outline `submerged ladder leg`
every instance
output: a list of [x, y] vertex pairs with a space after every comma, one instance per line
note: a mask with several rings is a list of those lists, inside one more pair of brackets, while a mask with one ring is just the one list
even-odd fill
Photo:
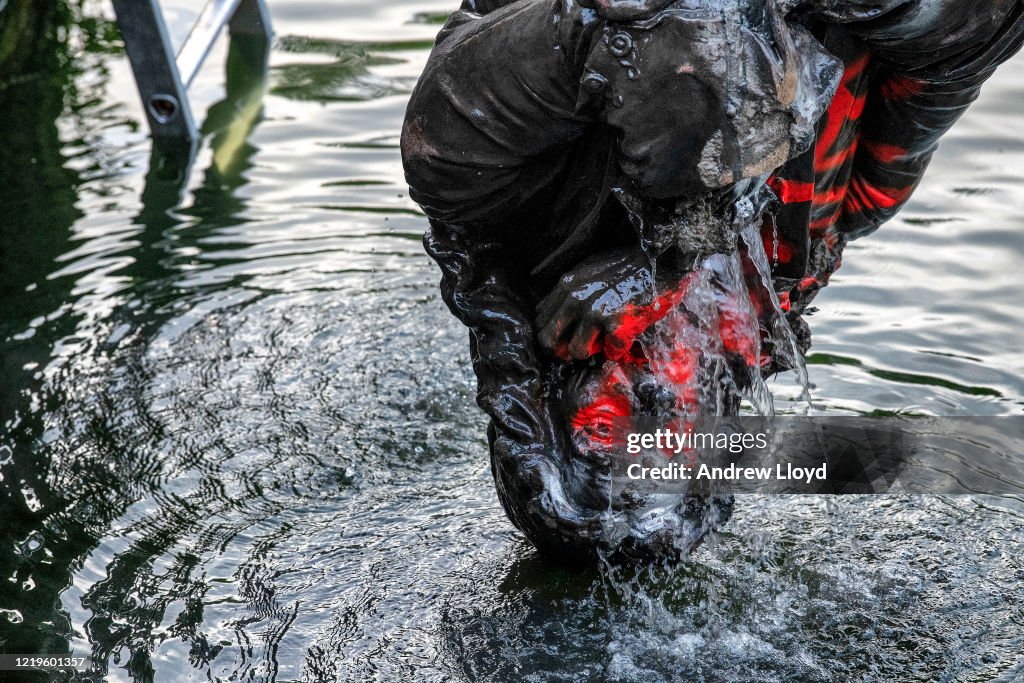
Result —
[[210, 0], [175, 57], [158, 0], [111, 0], [155, 144], [162, 146], [194, 146], [200, 136], [189, 103], [187, 90], [224, 26], [228, 25], [232, 38], [261, 39], [266, 57], [272, 35], [269, 13], [263, 0]]

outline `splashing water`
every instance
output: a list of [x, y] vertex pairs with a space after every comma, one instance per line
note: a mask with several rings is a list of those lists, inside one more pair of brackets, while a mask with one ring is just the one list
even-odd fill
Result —
[[[723, 220], [712, 198], [703, 198], [676, 212], [668, 221], [658, 219], [642, 201], [617, 187], [615, 193], [641, 238], [641, 245], [649, 259], [653, 283], [658, 282], [656, 249], [669, 242], [697, 255], [693, 269], [670, 297], [673, 308], [641, 338], [642, 349], [657, 382], [675, 393], [677, 417], [692, 418], [695, 413], [721, 415], [737, 413], [736, 398], [747, 399], [756, 415], [773, 416], [774, 400], [760, 370], [774, 360], [778, 367], [793, 368], [802, 389], [801, 399], [811, 408], [810, 383], [803, 355], [775, 291], [759, 226], [764, 203], [758, 209], [747, 195], [736, 201], [729, 210], [734, 215], [730, 221]], [[664, 293], [653, 291], [655, 299]]]
[[682, 299], [648, 334], [643, 345], [652, 372], [659, 384], [670, 387], [678, 398], [676, 406], [677, 417], [690, 422], [701, 414], [727, 415], [736, 412], [735, 398], [747, 398], [758, 414], [769, 415], [774, 413], [771, 394], [760, 373], [761, 356], [757, 315], [744, 279], [738, 251], [731, 254], [716, 254], [706, 257], [686, 279]]
[[773, 313], [767, 317], [770, 324], [769, 333], [774, 348], [786, 365], [795, 371], [802, 390], [800, 399], [808, 409], [813, 407], [810, 391], [810, 381], [804, 356], [799, 347], [795, 333], [787, 322], [778, 297], [772, 284], [770, 269], [761, 235], [754, 224], [747, 223], [740, 229], [740, 235], [747, 247], [746, 252], [755, 267], [768, 302], [772, 305]]

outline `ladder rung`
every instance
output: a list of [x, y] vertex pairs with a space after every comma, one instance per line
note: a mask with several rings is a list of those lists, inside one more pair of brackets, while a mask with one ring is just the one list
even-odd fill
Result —
[[185, 41], [178, 52], [176, 61], [182, 82], [186, 88], [190, 86], [222, 29], [232, 18], [241, 0], [213, 0], [207, 3]]

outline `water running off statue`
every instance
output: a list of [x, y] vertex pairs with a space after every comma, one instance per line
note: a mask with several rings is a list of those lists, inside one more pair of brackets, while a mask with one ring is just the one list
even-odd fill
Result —
[[491, 462], [499, 497], [512, 522], [544, 553], [561, 558], [683, 556], [729, 514], [732, 500], [708, 492], [682, 491], [674, 500], [613, 493], [608, 471], [609, 451], [622, 448], [612, 427], [641, 419], [677, 425], [706, 414], [734, 414], [743, 396], [763, 411], [771, 410], [762, 375], [797, 365], [810, 340], [802, 315], [818, 289], [826, 284], [848, 239], [868, 233], [899, 210], [923, 172], [938, 137], [956, 120], [995, 65], [1019, 48], [1024, 21], [1016, 1], [998, 0], [984, 11], [952, 0], [893, 0], [867, 4], [813, 0], [590, 0], [465, 0], [444, 26], [408, 107], [401, 147], [411, 194], [431, 218], [424, 245], [442, 269], [441, 294], [451, 310], [468, 328], [480, 407], [488, 413]]

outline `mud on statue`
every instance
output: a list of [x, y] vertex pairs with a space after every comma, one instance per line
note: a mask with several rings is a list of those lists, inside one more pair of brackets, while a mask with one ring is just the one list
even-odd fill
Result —
[[1024, 6], [1017, 0], [871, 0], [847, 2], [827, 0], [466, 0], [443, 27], [408, 107], [402, 138], [403, 159], [412, 197], [430, 217], [425, 247], [442, 271], [441, 292], [452, 313], [468, 327], [480, 407], [490, 416], [491, 463], [499, 497], [510, 519], [542, 553], [558, 558], [684, 556], [731, 512], [731, 498], [693, 493], [660, 507], [633, 495], [612, 495], [608, 451], [611, 426], [646, 416], [677, 422], [706, 414], [734, 414], [768, 374], [791, 367], [811, 342], [802, 314], [839, 265], [844, 244], [874, 230], [898, 211], [918, 184], [940, 137], [964, 111], [996, 66], [1018, 50], [1024, 37]]

